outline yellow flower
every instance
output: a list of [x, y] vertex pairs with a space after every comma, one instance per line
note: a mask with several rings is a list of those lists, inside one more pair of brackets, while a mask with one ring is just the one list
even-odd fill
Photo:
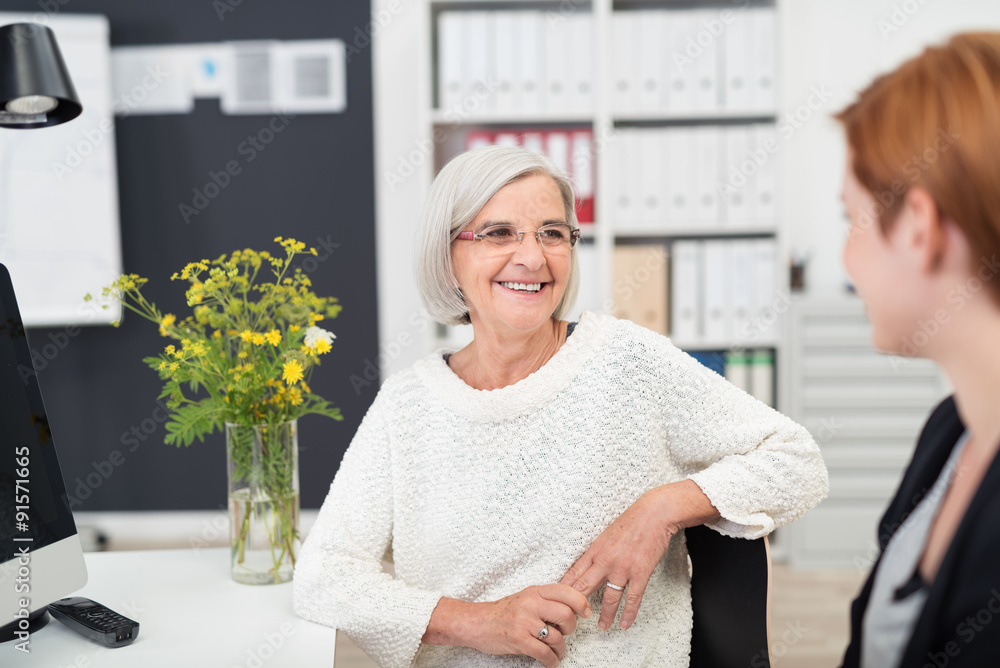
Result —
[[292, 359], [284, 364], [282, 378], [289, 386], [304, 378], [303, 368], [301, 364], [298, 360]]
[[290, 325], [289, 327], [289, 331], [293, 333], [298, 331], [301, 329], [300, 326], [296, 325]]
[[266, 336], [267, 341], [273, 346], [278, 346], [281, 341], [281, 333], [278, 329], [274, 329], [267, 333]]
[[330, 351], [332, 347], [330, 343], [325, 338], [317, 339], [315, 346], [316, 352], [320, 354], [324, 354]]
[[256, 345], [263, 345], [265, 342], [265, 336], [260, 333], [252, 333], [252, 343]]
[[175, 362], [171, 363], [169, 368], [171, 372], [177, 371], [179, 368], [179, 364], [178, 362]]
[[288, 398], [289, 402], [294, 406], [302, 405], [303, 399], [301, 392], [297, 389], [294, 388], [289, 391]]
[[240, 351], [238, 354], [238, 358], [243, 359], [247, 357], [248, 355], [249, 354], [245, 351]]
[[301, 383], [301, 388], [303, 392], [307, 393], [311, 392], [311, 391], [308, 385], [304, 382]]
[[171, 344], [172, 345], [168, 345], [165, 349], [166, 354], [170, 355], [174, 353], [175, 351], [175, 346]]
[[221, 338], [223, 333], [219, 330], [215, 330], [212, 335], [213, 338]]
[[176, 316], [173, 314], [167, 314], [162, 318], [159, 331], [161, 336], [167, 336], [168, 333], [166, 328], [170, 327], [174, 324], [176, 320]]
[[162, 371], [166, 366], [167, 365], [166, 361], [161, 361], [159, 365], [158, 370]]
[[243, 330], [240, 334], [242, 341], [247, 342], [251, 342], [253, 334], [250, 330]]

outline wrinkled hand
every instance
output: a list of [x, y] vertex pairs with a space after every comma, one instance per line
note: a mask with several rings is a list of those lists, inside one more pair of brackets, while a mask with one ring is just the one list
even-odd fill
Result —
[[[561, 581], [588, 596], [607, 582], [628, 587], [625, 591], [625, 607], [621, 616], [621, 629], [627, 629], [636, 618], [645, 589], [655, 567], [666, 553], [673, 535], [687, 527], [700, 525], [718, 518], [719, 512], [697, 484], [691, 478], [654, 488], [646, 492], [601, 534], [584, 554], [569, 570]], [[624, 593], [608, 587], [604, 595], [599, 625], [601, 629], [610, 629]]]
[[[477, 626], [477, 636], [469, 646], [487, 653], [500, 655], [505, 654], [526, 655], [538, 660], [547, 668], [556, 668], [566, 653], [565, 637], [575, 632], [577, 624], [577, 616], [589, 617], [592, 613], [585, 596], [573, 588], [560, 584], [529, 587], [517, 593], [494, 602], [484, 604]], [[540, 640], [537, 633], [544, 626], [548, 627], [548, 636]]]

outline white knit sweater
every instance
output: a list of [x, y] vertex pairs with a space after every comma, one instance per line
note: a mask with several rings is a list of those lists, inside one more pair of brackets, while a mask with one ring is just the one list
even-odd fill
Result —
[[[755, 539], [801, 516], [827, 495], [827, 474], [816, 444], [805, 429], [740, 390], [681, 351], [666, 338], [627, 321], [587, 313], [559, 351], [542, 368], [514, 385], [491, 391], [474, 390], [452, 372], [438, 351], [385, 381], [348, 450], [299, 558], [294, 580], [295, 609], [301, 616], [343, 630], [384, 668], [538, 666], [525, 656], [493, 656], [467, 648], [421, 645], [421, 637], [441, 596], [471, 601], [494, 601], [533, 585], [557, 582], [600, 533], [641, 495], [655, 486], [692, 478], [723, 516], [711, 526], [728, 535]], [[649, 582], [636, 622], [626, 631], [597, 629], [602, 588], [589, 599], [595, 615], [579, 621], [576, 633], [567, 638], [567, 653], [561, 667], [687, 667], [692, 623], [686, 547], [677, 535]], [[381, 560], [391, 546], [396, 576], [382, 572]]]

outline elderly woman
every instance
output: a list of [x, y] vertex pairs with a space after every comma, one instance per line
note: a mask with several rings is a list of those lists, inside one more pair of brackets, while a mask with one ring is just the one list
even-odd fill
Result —
[[914, 455], [878, 528], [881, 554], [852, 609], [852, 641], [844, 658], [844, 667], [893, 668], [899, 666], [976, 667], [1000, 665], [1000, 419], [1000, 126], [1000, 33], [959, 34], [944, 45], [933, 47], [873, 82], [855, 102], [837, 116], [845, 128], [849, 157], [841, 195], [851, 224], [843, 261], [868, 309], [874, 346], [887, 352], [930, 359], [940, 365], [955, 391], [934, 410], [918, 439]]
[[[295, 578], [295, 607], [301, 616], [342, 629], [383, 666], [559, 666], [688, 666], [692, 618], [687, 557], [682, 528], [705, 523], [729, 535], [755, 539], [802, 515], [825, 496], [828, 479], [816, 445], [803, 428], [731, 385], [655, 333], [609, 316], [585, 313], [577, 324], [563, 320], [576, 299], [578, 280], [574, 247], [579, 236], [571, 184], [548, 160], [521, 148], [486, 147], [457, 156], [437, 176], [422, 220], [418, 253], [418, 281], [427, 310], [441, 323], [472, 323], [475, 341], [457, 352], [438, 351], [386, 380], [348, 450], [301, 555]], [[391, 546], [396, 573], [384, 573], [380, 562]]]

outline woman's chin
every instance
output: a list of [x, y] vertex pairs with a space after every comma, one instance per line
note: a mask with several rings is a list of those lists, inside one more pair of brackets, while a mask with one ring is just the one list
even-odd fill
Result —
[[554, 308], [550, 308], [546, 305], [534, 305], [530, 307], [507, 308], [497, 312], [490, 320], [480, 319], [480, 324], [488, 327], [503, 328], [525, 333], [530, 333], [550, 323]]

